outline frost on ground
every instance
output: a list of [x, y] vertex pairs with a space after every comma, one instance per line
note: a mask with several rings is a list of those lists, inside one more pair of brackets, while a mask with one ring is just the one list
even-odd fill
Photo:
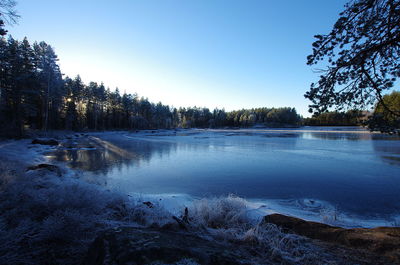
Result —
[[61, 177], [45, 172], [30, 172], [20, 175], [2, 170], [0, 192], [0, 258], [0, 263], [9, 264], [36, 264], [44, 262], [59, 263], [73, 264], [81, 260], [89, 244], [99, 232], [107, 228], [125, 224], [148, 225], [148, 221], [162, 223], [167, 216], [162, 210], [149, 210], [144, 204], [136, 204], [121, 195], [100, 189], [97, 187], [69, 177]]
[[45, 162], [42, 154], [48, 147], [30, 145], [28, 140], [1, 142], [0, 153], [0, 264], [78, 264], [82, 259], [89, 245], [98, 233], [108, 228], [127, 224], [139, 226], [148, 226], [150, 221], [162, 224], [167, 220], [169, 214], [161, 209], [150, 209], [145, 205], [131, 200], [126, 196], [108, 191], [96, 185], [87, 183], [74, 177], [74, 174], [66, 169], [62, 169], [63, 174], [61, 177], [54, 172], [43, 169], [26, 171], [27, 167], [32, 164]]
[[211, 236], [219, 240], [234, 242], [245, 242], [253, 245], [257, 245], [264, 253], [266, 257], [279, 256], [287, 261], [296, 263], [308, 260], [315, 259], [313, 252], [318, 248], [309, 244], [302, 238], [292, 234], [283, 233], [278, 227], [272, 224], [264, 224], [259, 222], [255, 219], [248, 215], [248, 204], [244, 199], [231, 195], [227, 197], [214, 198], [195, 201], [188, 211], [190, 214], [188, 218], [191, 225], [199, 230], [203, 229]]

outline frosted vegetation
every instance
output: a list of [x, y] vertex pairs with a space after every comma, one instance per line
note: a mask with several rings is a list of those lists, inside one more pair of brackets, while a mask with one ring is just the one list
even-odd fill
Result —
[[0, 263], [9, 264], [36, 264], [43, 262], [41, 259], [45, 258], [49, 261], [57, 263], [61, 261], [72, 264], [78, 262], [87, 249], [88, 244], [92, 242], [97, 233], [105, 229], [124, 224], [131, 224], [144, 226], [150, 223], [166, 223], [168, 214], [160, 209], [151, 209], [140, 203], [136, 203], [124, 196], [101, 189], [97, 186], [85, 183], [72, 177], [59, 177], [45, 172], [20, 174], [6, 170], [2, 170], [1, 178], [0, 209], [2, 213], [0, 221]]
[[[2, 214], [0, 218], [0, 264], [78, 264], [84, 256], [89, 245], [100, 232], [110, 228], [121, 226], [150, 227], [160, 227], [166, 225], [177, 225], [172, 214], [156, 203], [147, 205], [138, 199], [106, 190], [97, 185], [84, 182], [66, 172], [60, 177], [45, 170], [23, 172], [10, 169], [16, 167], [2, 162], [0, 166], [1, 170], [0, 183], [0, 210]], [[229, 241], [244, 241], [258, 246], [265, 250], [268, 255], [278, 255], [290, 262], [309, 260], [313, 257], [310, 247], [304, 244], [304, 239], [293, 235], [283, 233], [274, 225], [260, 224], [247, 215], [247, 207], [244, 199], [232, 196], [221, 198], [205, 199], [194, 202], [187, 212], [175, 218], [186, 224], [186, 230], [212, 240]]]
[[299, 262], [303, 260], [312, 258], [310, 245], [307, 245], [303, 239], [295, 235], [282, 233], [278, 227], [272, 224], [265, 224], [258, 222], [254, 219], [249, 217], [247, 205], [246, 201], [241, 198], [232, 195], [227, 197], [214, 198], [195, 201], [188, 211], [191, 215], [188, 222], [193, 225], [197, 230], [205, 229], [207, 233], [220, 240], [239, 241], [262, 246], [266, 253], [285, 257], [288, 261]]

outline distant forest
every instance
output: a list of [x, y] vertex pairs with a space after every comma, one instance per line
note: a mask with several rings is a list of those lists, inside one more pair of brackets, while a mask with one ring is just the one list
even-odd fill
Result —
[[367, 120], [367, 118], [370, 113], [364, 111], [354, 110], [350, 110], [346, 112], [331, 111], [333, 112], [324, 112], [320, 114], [314, 116], [310, 118], [303, 119], [303, 125], [314, 126], [357, 126], [363, 124], [363, 122]]
[[245, 109], [227, 112], [223, 109], [211, 109], [198, 107], [176, 108], [161, 103], [152, 103], [146, 98], [133, 94], [121, 93], [117, 88], [112, 91], [102, 83], [91, 82], [87, 84], [83, 83], [79, 75], [74, 78], [64, 77], [57, 62], [57, 56], [51, 46], [44, 42], [30, 44], [26, 37], [21, 42], [9, 36], [7, 39], [3, 36], [0, 41], [0, 135], [7, 136], [23, 136], [26, 130], [96, 130], [133, 129], [205, 128], [236, 127], [250, 127], [256, 125], [263, 125], [271, 127], [284, 126], [317, 125], [359, 125], [361, 115], [360, 111], [336, 112], [328, 112], [305, 119], [298, 115], [295, 109], [290, 107], [278, 108], [261, 108]]
[[43, 130], [56, 129], [79, 130], [146, 129], [174, 128], [178, 127], [187, 128], [197, 127], [202, 128], [211, 128], [228, 126], [241, 127], [248, 127], [256, 124], [285, 125], [300, 125], [301, 119], [294, 108], [260, 108], [227, 112], [222, 109], [215, 109], [211, 111], [207, 108], [192, 107], [188, 108], [175, 108], [159, 103], [151, 103], [147, 99], [134, 94], [120, 93], [118, 88], [113, 91], [102, 83], [91, 82], [85, 85], [79, 76], [72, 79], [68, 77], [64, 78], [57, 62], [57, 56], [51, 46], [44, 42], [30, 44], [26, 37], [20, 42], [9, 35], [8, 39], [2, 37], [0, 43], [0, 67], [1, 71], [0, 80], [0, 117], [2, 134], [11, 133], [21, 137], [26, 129], [38, 129]]

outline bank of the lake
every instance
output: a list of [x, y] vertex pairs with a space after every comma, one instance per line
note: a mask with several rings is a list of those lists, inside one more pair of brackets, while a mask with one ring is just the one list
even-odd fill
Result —
[[[186, 210], [182, 208], [179, 215], [168, 211], [157, 201], [145, 201], [139, 197], [131, 197], [85, 181], [80, 170], [72, 169], [62, 162], [51, 162], [44, 154], [55, 150], [73, 138], [69, 135], [56, 140], [60, 145], [31, 144], [32, 140], [5, 141], [0, 144], [1, 171], [0, 216], [0, 264], [112, 264], [253, 264], [355, 264], [381, 264], [397, 262], [398, 258], [393, 253], [393, 249], [398, 247], [396, 241], [391, 242], [390, 248], [374, 250], [358, 246], [351, 246], [338, 242], [322, 242], [292, 234], [282, 222], [278, 226], [276, 221], [255, 220], [246, 201], [234, 196], [215, 198], [208, 198], [194, 202]], [[78, 134], [76, 138], [86, 138], [100, 136]], [[54, 142], [44, 139], [35, 142], [40, 143], [54, 144]], [[77, 148], [87, 149], [96, 147], [83, 145]]]
[[400, 190], [400, 181], [398, 177], [400, 156], [400, 142], [397, 137], [371, 132], [359, 127], [306, 127], [288, 129], [212, 129], [124, 131], [92, 133], [86, 136], [74, 135], [64, 141], [55, 152], [47, 152], [47, 157], [53, 161], [64, 161], [72, 168], [82, 170], [85, 179], [124, 193], [145, 198], [165, 201], [168, 207], [180, 209], [194, 200], [206, 197], [218, 197], [233, 194], [246, 199], [259, 216], [278, 212], [320, 222], [349, 227], [373, 227], [381, 225], [389, 226], [398, 222], [400, 207], [397, 197]]

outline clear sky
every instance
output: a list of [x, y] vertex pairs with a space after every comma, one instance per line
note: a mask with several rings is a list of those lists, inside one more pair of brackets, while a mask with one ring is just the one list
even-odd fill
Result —
[[121, 92], [136, 93], [153, 101], [176, 106], [197, 106], [230, 110], [255, 107], [295, 107], [303, 116], [309, 116], [307, 111], [309, 102], [303, 97], [311, 82], [318, 80], [318, 74], [312, 72], [313, 68], [306, 65], [306, 58], [310, 53], [314, 35], [329, 32], [346, 2], [342, 0], [288, 0], [284, 1], [262, 0], [195, 0], [124, 0], [19, 0], [16, 8], [21, 16], [19, 24], [7, 29], [14, 38], [21, 39], [26, 35], [30, 41], [45, 41], [54, 47], [59, 57], [62, 72], [72, 78], [79, 73], [84, 81], [103, 82], [112, 89], [118, 87]]

